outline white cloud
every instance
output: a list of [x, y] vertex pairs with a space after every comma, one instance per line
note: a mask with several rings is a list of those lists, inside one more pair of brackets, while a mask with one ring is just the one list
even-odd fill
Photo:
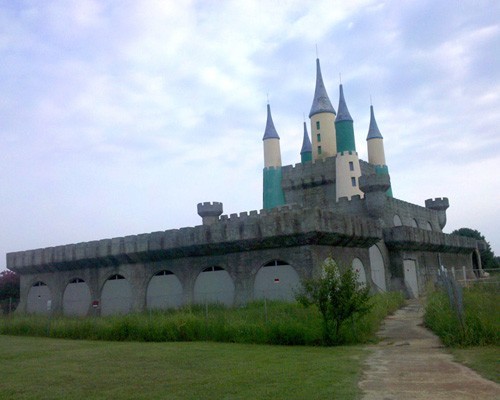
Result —
[[371, 0], [350, 2], [266, 1], [197, 2], [193, 1], [76, 1], [61, 3], [24, 3], [0, 10], [0, 144], [5, 153], [0, 165], [5, 203], [0, 212], [7, 230], [0, 239], [2, 252], [199, 224], [195, 206], [198, 201], [223, 201], [227, 212], [247, 211], [261, 206], [262, 135], [264, 131], [266, 92], [270, 99], [274, 120], [280, 135], [284, 163], [299, 162], [303, 115], [308, 114], [315, 86], [315, 44], [318, 48], [327, 90], [336, 109], [338, 100], [338, 75], [341, 71], [349, 107], [354, 118], [358, 152], [365, 157], [370, 94], [374, 103], [377, 120], [385, 140], [387, 158], [397, 197], [422, 204], [425, 198], [448, 195], [451, 203], [448, 227], [467, 225], [484, 233], [499, 253], [500, 238], [490, 222], [497, 218], [495, 167], [499, 162], [499, 108], [498, 57], [491, 52], [499, 36], [499, 25], [492, 17], [497, 6], [490, 2], [489, 13], [468, 6], [452, 7], [423, 1], [402, 4]]

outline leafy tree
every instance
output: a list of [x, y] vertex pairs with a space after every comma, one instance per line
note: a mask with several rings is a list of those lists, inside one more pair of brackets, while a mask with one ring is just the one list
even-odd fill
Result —
[[486, 240], [484, 236], [478, 231], [470, 228], [461, 228], [454, 231], [450, 234], [463, 236], [475, 239], [484, 241], [486, 244], [486, 249], [480, 251], [481, 263], [483, 269], [488, 269], [497, 268], [500, 266], [492, 250], [490, 244]]
[[369, 287], [359, 283], [357, 273], [350, 268], [346, 268], [342, 273], [336, 263], [333, 259], [329, 258], [323, 263], [323, 272], [322, 277], [307, 279], [302, 282], [302, 290], [296, 294], [296, 299], [302, 304], [307, 307], [313, 305], [317, 306], [322, 316], [323, 322], [323, 337], [324, 343], [329, 345], [342, 343], [341, 332], [341, 328], [346, 321], [357, 316], [361, 316], [367, 313], [371, 307], [369, 303]]
[[9, 270], [4, 271], [0, 272], [0, 314], [2, 311], [7, 312], [9, 311], [9, 303], [14, 309], [19, 301], [20, 291], [20, 282], [19, 275]]

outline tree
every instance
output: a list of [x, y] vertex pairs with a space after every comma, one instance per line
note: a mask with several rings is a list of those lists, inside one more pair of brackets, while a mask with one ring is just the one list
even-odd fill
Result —
[[0, 312], [9, 312], [9, 305], [13, 310], [19, 301], [20, 293], [20, 282], [19, 275], [11, 271], [6, 270], [1, 272], [0, 273]]
[[369, 287], [359, 283], [357, 273], [350, 268], [346, 268], [342, 273], [336, 263], [333, 259], [329, 258], [323, 263], [323, 272], [322, 277], [307, 279], [302, 282], [302, 289], [296, 296], [297, 300], [306, 307], [313, 305], [317, 306], [322, 316], [323, 322], [323, 337], [324, 343], [329, 345], [342, 343], [341, 332], [341, 328], [346, 321], [357, 316], [361, 316], [367, 313], [371, 307], [369, 303]]
[[485, 238], [479, 231], [469, 228], [461, 228], [454, 231], [450, 234], [463, 236], [486, 242], [486, 249], [480, 251], [481, 263], [483, 269], [487, 269], [498, 268], [499, 264], [497, 261], [489, 243], [487, 242]]

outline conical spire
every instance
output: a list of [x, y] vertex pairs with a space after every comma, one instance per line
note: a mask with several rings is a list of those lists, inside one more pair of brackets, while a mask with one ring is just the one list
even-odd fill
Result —
[[263, 138], [263, 140], [270, 139], [280, 139], [273, 122], [271, 114], [270, 106], [271, 105], [267, 104], [267, 118], [265, 132]]
[[373, 107], [371, 104], [370, 109], [370, 120], [369, 129], [367, 137], [367, 140], [378, 138], [383, 139], [383, 137], [380, 132], [375, 118], [374, 113]]
[[335, 110], [332, 105], [328, 96], [322, 77], [319, 59], [316, 59], [317, 72], [316, 77], [316, 84], [314, 97], [309, 117], [310, 118], [314, 115], [320, 113], [331, 113], [335, 114]]
[[313, 152], [312, 151], [312, 145], [310, 140], [309, 137], [306, 125], [306, 122], [304, 122], [304, 132], [302, 148], [300, 154]]
[[338, 109], [338, 113], [336, 117], [336, 121], [340, 122], [341, 121], [353, 121], [346, 104], [343, 91], [343, 86], [341, 83], [339, 87], [340, 91], [339, 104]]

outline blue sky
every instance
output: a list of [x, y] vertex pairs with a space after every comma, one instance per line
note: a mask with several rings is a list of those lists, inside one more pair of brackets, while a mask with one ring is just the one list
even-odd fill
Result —
[[354, 123], [359, 157], [365, 158], [371, 96], [384, 142], [395, 197], [423, 206], [426, 198], [448, 196], [451, 204], [445, 233], [464, 226], [482, 231], [498, 256], [500, 252], [499, 182], [500, 154], [500, 20], [499, 1], [318, 1], [115, 1], [111, 0], [23, 1], [0, 0], [0, 163], [1, 217], [0, 255], [9, 252], [198, 225], [197, 202], [223, 201], [225, 214], [262, 208], [263, 131], [265, 126], [267, 97], [271, 105], [274, 122], [281, 139], [283, 165], [300, 162], [303, 117], [308, 115], [314, 94], [316, 45], [329, 98], [337, 109], [339, 74]]

